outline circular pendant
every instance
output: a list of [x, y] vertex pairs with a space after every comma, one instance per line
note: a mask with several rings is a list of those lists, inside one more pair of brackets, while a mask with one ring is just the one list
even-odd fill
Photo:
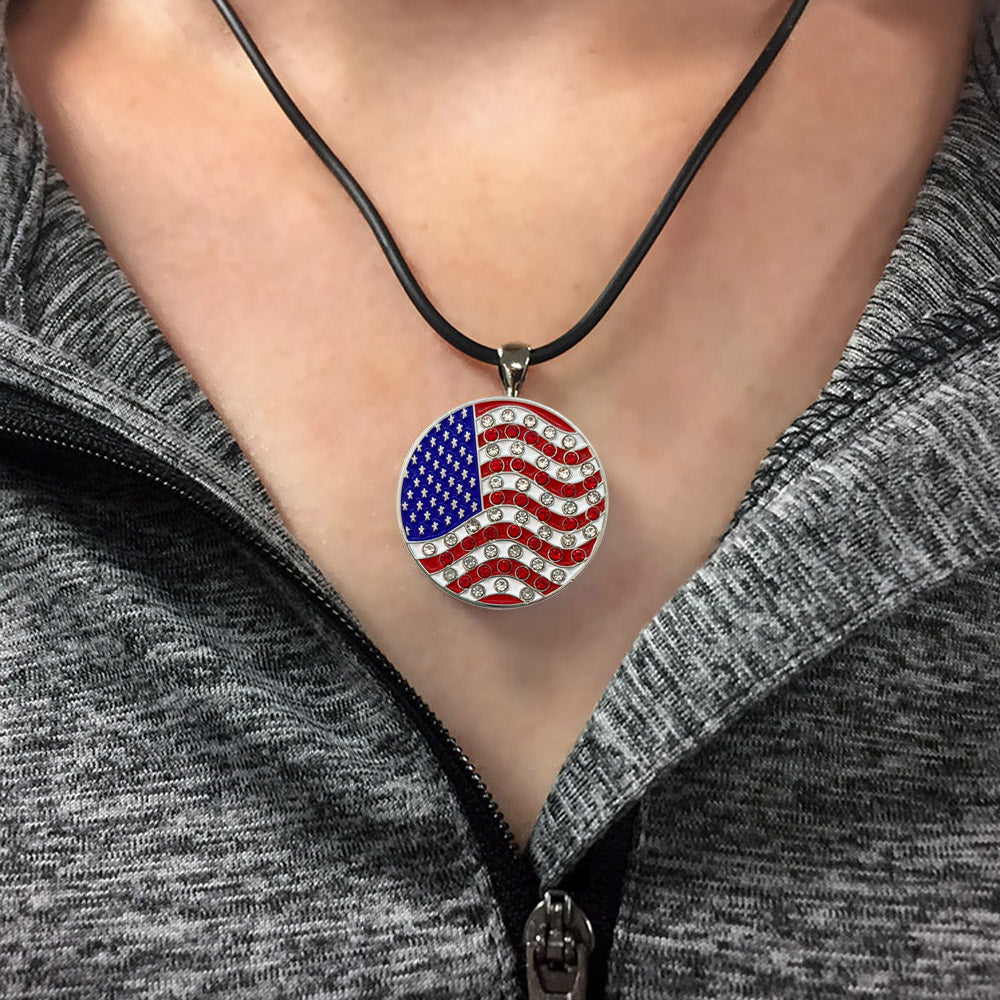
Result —
[[553, 596], [574, 580], [593, 558], [606, 525], [608, 497], [600, 462], [586, 438], [564, 415], [528, 400], [503, 396], [471, 401], [444, 415], [420, 435], [406, 457], [399, 483], [398, 510], [401, 531], [411, 554], [433, 582], [462, 601], [493, 608], [519, 607]]

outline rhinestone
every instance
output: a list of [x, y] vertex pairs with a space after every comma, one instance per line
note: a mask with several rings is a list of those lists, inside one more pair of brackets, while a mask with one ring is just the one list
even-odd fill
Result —
[[581, 466], [581, 473], [583, 476], [585, 478], [593, 475], [596, 470], [594, 464], [589, 462]]
[[457, 544], [458, 544], [458, 536], [454, 533], [449, 533], [444, 537], [443, 542], [449, 549]]
[[444, 572], [443, 576], [446, 582], [450, 583], [455, 581], [457, 579], [458, 575], [457, 571], [452, 568], [447, 568]]
[[509, 587], [508, 581], [504, 578], [496, 579], [494, 586], [497, 593], [505, 593]]
[[481, 527], [480, 522], [476, 519], [471, 519], [466, 525], [466, 529], [468, 534], [473, 534], [479, 531]]
[[596, 538], [598, 534], [598, 530], [596, 526], [592, 524], [588, 524], [583, 530], [584, 537], [590, 540]]
[[481, 418], [480, 422], [482, 427], [487, 428], [492, 427], [495, 421], [493, 415], [487, 414]]
[[486, 593], [485, 588], [480, 584], [474, 584], [471, 589], [471, 593], [472, 597], [478, 600], [484, 597]]
[[488, 559], [495, 559], [499, 554], [499, 550], [497, 546], [493, 544], [488, 544], [484, 550], [484, 556]]
[[529, 604], [535, 597], [535, 592], [531, 588], [525, 587], [520, 591], [519, 596], [522, 601]]
[[553, 531], [550, 526], [544, 524], [539, 526], [538, 533], [539, 537], [545, 540], [552, 538]]
[[519, 524], [523, 525], [528, 523], [529, 517], [528, 513], [522, 510], [518, 510], [515, 514], [515, 521]]
[[564, 534], [560, 540], [564, 548], [574, 548], [577, 544], [577, 538], [575, 534]]
[[568, 501], [563, 504], [563, 512], [567, 515], [572, 515], [576, 514], [578, 507], [576, 503], [572, 501]]
[[521, 493], [527, 492], [532, 482], [528, 478], [522, 477], [517, 480], [514, 487]]
[[524, 425], [529, 428], [534, 428], [537, 424], [537, 417], [533, 414], [528, 414], [524, 415], [523, 421]]
[[498, 507], [494, 507], [489, 510], [486, 516], [490, 522], [497, 523], [503, 519], [503, 513], [502, 509]]
[[489, 487], [494, 490], [500, 490], [503, 486], [503, 481], [502, 477], [498, 476], [494, 476], [489, 479]]
[[563, 583], [566, 578], [566, 574], [564, 570], [558, 568], [553, 570], [551, 575], [552, 579], [555, 583]]
[[544, 437], [549, 440], [553, 440], [556, 436], [557, 432], [555, 428], [551, 426], [546, 426], [542, 432]]
[[545, 492], [540, 496], [540, 501], [543, 505], [547, 507], [551, 507], [554, 502], [554, 497], [551, 493]]
[[428, 542], [422, 546], [422, 551], [425, 556], [431, 556], [435, 554], [436, 550], [436, 545]]
[[534, 461], [538, 469], [544, 470], [549, 467], [550, 461], [546, 456], [541, 455]]
[[571, 435], [567, 435], [562, 438], [561, 444], [564, 449], [570, 450], [576, 447], [577, 443], [577, 439]]
[[500, 452], [500, 448], [496, 443], [491, 443], [486, 446], [486, 452], [487, 456], [491, 458], [495, 458], [499, 456]]
[[519, 441], [515, 441], [511, 443], [510, 450], [511, 454], [515, 456], [519, 456], [523, 455], [525, 451], [525, 447], [523, 443]]
[[564, 482], [569, 480], [572, 474], [570, 468], [563, 466], [557, 470], [557, 477]]
[[508, 553], [509, 558], [516, 559], [520, 559], [523, 554], [523, 547], [517, 544], [509, 546]]
[[515, 418], [515, 413], [513, 409], [507, 408], [502, 411], [501, 415], [501, 419], [505, 422], [512, 422]]
[[586, 498], [588, 503], [591, 505], [597, 505], [601, 500], [601, 494], [597, 491], [592, 491], [588, 493]]
[[474, 569], [477, 564], [477, 559], [473, 556], [469, 555], [463, 559], [463, 566], [468, 570]]
[[534, 572], [539, 573], [543, 571], [546, 565], [544, 559], [537, 557], [530, 562], [530, 567]]

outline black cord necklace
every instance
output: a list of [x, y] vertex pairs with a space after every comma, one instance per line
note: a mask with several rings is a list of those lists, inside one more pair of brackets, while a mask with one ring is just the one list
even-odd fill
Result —
[[696, 145], [641, 234], [593, 305], [566, 333], [535, 349], [517, 342], [493, 349], [463, 334], [442, 315], [424, 293], [371, 199], [304, 115], [278, 79], [228, 0], [212, 0], [277, 103], [319, 158], [343, 186], [367, 222], [407, 296], [424, 319], [449, 344], [476, 360], [498, 365], [506, 396], [474, 400], [444, 415], [420, 435], [404, 461], [399, 487], [398, 508], [400, 529], [412, 555], [431, 579], [453, 595], [483, 607], [513, 607], [535, 602], [564, 588], [589, 562], [600, 541], [607, 519], [607, 492], [598, 458], [581, 432], [561, 413], [517, 397], [529, 366], [554, 359], [580, 342], [603, 318], [640, 265], [710, 153], [772, 65], [810, 1], [793, 0], [783, 20], [743, 80]]

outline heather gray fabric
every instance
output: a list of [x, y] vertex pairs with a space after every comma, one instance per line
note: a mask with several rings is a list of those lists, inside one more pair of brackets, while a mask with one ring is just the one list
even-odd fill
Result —
[[[144, 997], [520, 997], [522, 987], [480, 842], [414, 717], [389, 694], [339, 597], [286, 532], [246, 459], [88, 227], [79, 206], [51, 166], [3, 61], [0, 67], [0, 387], [20, 388], [41, 420], [72, 429], [86, 419], [186, 485], [180, 491], [96, 458], [2, 433], [14, 409], [0, 418], [0, 996], [36, 1000]], [[531, 842], [530, 860], [545, 884], [556, 884], [628, 805], [641, 806], [610, 960], [609, 998], [986, 998], [1000, 992], [1000, 91], [994, 0], [985, 12], [963, 97], [901, 241], [828, 387], [773, 448], [719, 548], [640, 635], [559, 777]]]

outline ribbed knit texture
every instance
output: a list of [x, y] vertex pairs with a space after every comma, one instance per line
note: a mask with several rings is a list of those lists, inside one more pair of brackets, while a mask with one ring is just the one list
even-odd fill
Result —
[[[0, 60], [0, 902], [0, 996], [29, 1000], [113, 998], [514, 998], [523, 995], [495, 872], [462, 799], [339, 598], [286, 531], [246, 459], [87, 224], [79, 205], [44, 157], [41, 137]], [[609, 966], [607, 996], [622, 1000], [737, 998], [957, 1000], [1000, 996], [1000, 211], [1000, 78], [990, 0], [960, 105], [898, 246], [829, 386], [772, 448], [721, 545], [640, 635], [559, 776], [531, 842], [530, 860], [543, 883], [556, 885], [626, 808], [640, 806]], [[14, 399], [52, 433], [87, 434], [119, 464], [13, 433]]]

